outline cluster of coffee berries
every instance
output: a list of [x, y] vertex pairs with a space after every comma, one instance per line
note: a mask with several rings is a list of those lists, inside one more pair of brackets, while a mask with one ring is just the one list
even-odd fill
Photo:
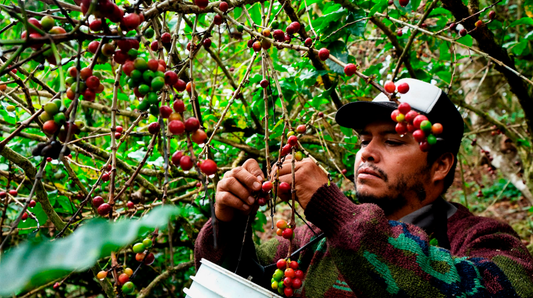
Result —
[[398, 134], [403, 135], [408, 132], [412, 133], [413, 137], [419, 144], [422, 151], [427, 153], [431, 146], [437, 144], [437, 135], [441, 134], [443, 130], [443, 126], [439, 123], [431, 124], [427, 117], [411, 109], [410, 104], [404, 102], [399, 105], [397, 109], [392, 112], [391, 117], [393, 121], [397, 122], [395, 129]]
[[92, 200], [92, 204], [96, 209], [97, 207], [97, 211], [100, 216], [104, 217], [108, 215], [112, 212], [112, 208], [110, 204], [106, 203], [105, 203], [104, 199], [100, 196], [95, 196]]
[[[63, 147], [59, 141], [57, 141], [53, 140], [53, 141], [38, 143], [36, 147], [32, 150], [32, 155], [35, 156], [42, 156], [48, 159], [46, 160], [48, 161], [52, 161], [52, 159], [56, 159], [59, 158], [60, 153]], [[69, 155], [71, 150], [67, 147], [65, 151], [65, 155]], [[49, 120], [52, 121], [54, 120]]]
[[[163, 46], [168, 50], [170, 49], [171, 43], [171, 34], [167, 32], [165, 32], [161, 34], [161, 41]], [[159, 44], [157, 40], [155, 40], [151, 43], [150, 47], [154, 52], [159, 50]], [[145, 37], [149, 38], [153, 38], [154, 33], [153, 29], [149, 28], [145, 31]]]
[[293, 239], [294, 237], [294, 233], [292, 227], [291, 228], [285, 220], [278, 220], [276, 223], [277, 231], [276, 229], [276, 234], [286, 239]]
[[[108, 18], [111, 22], [116, 23], [122, 22], [124, 17], [124, 11], [116, 5], [113, 1], [105, 0], [97, 0], [94, 8], [91, 13], [97, 18]], [[79, 3], [82, 12], [85, 16], [88, 13], [92, 0], [81, 0], [81, 3]], [[142, 19], [144, 20], [144, 16]]]
[[401, 94], [404, 94], [408, 92], [410, 88], [408, 84], [404, 82], [405, 83], [401, 83], [397, 86], [391, 81], [389, 81], [385, 83], [384, 88], [386, 92], [391, 93], [395, 93], [396, 91]]
[[[58, 34], [65, 34], [67, 33], [65, 29], [61, 27], [55, 25], [55, 20], [50, 16], [45, 16], [40, 21], [34, 18], [29, 18], [28, 22], [33, 25], [37, 28], [51, 35]], [[58, 62], [55, 57], [52, 49], [48, 49], [40, 55], [36, 56], [34, 60], [40, 63], [44, 62], [45, 58], [50, 64], [56, 65]], [[29, 38], [32, 39], [44, 37], [34, 29], [30, 27], [29, 30]], [[35, 43], [30, 46], [34, 50], [39, 50], [44, 45], [39, 43]], [[21, 35], [21, 39], [26, 39], [28, 32], [23, 31]]]
[[172, 71], [166, 72], [169, 74], [165, 74], [166, 64], [163, 60], [150, 59], [148, 61], [142, 58], [136, 58], [135, 60], [126, 61], [123, 66], [123, 71], [129, 77], [126, 81], [129, 87], [133, 90], [136, 97], [144, 99], [139, 104], [137, 108], [142, 111], [147, 111], [150, 107], [150, 112], [154, 115], [159, 115], [159, 98], [157, 93], [163, 88], [168, 80], [167, 77], [172, 77], [172, 83], [176, 83], [177, 79], [177, 75]]
[[47, 103], [43, 107], [44, 111], [40, 114], [39, 118], [43, 123], [43, 131], [49, 135], [53, 135], [66, 121], [66, 117], [64, 113], [60, 112], [62, 105], [61, 101], [58, 99]]
[[274, 273], [271, 280], [271, 288], [278, 291], [278, 293], [287, 297], [292, 297], [294, 294], [294, 290], [301, 288], [304, 275], [303, 271], [298, 269], [299, 267], [298, 262], [284, 259], [279, 259], [276, 264], [277, 268]]
[[[133, 275], [134, 271], [130, 268], [129, 267], [124, 269], [122, 273], [118, 276], [117, 281], [118, 285], [122, 285], [121, 289], [123, 294], [129, 294], [133, 292], [135, 288], [135, 285], [130, 281], [130, 277]], [[96, 277], [100, 280], [104, 280], [107, 276], [109, 271], [103, 270], [98, 272]]]
[[298, 145], [298, 138], [295, 134], [294, 131], [289, 131], [287, 134], [288, 137], [287, 142], [282, 148], [281, 153], [282, 156], [285, 156], [291, 152], [292, 147], [297, 147]]
[[154, 262], [155, 258], [154, 254], [149, 252], [148, 253], [148, 249], [152, 247], [152, 243], [153, 244], [151, 239], [147, 237], [141, 242], [134, 244], [132, 248], [134, 253], [136, 253], [135, 259], [139, 262], [144, 262], [145, 265], [150, 265]]
[[[98, 72], [93, 73], [92, 69], [88, 67], [81, 69], [79, 74], [80, 78], [79, 86], [79, 90], [78, 94], [83, 96], [83, 99], [92, 102], [94, 102], [96, 95], [102, 93], [104, 90], [104, 85], [100, 81], [102, 78], [102, 74]], [[78, 85], [76, 81], [78, 72], [77, 67], [73, 66], [68, 69], [68, 73], [69, 77], [65, 81], [66, 85], [70, 88], [67, 89], [66, 95], [68, 99], [73, 100], [77, 91]]]
[[105, 171], [102, 175], [101, 180], [104, 182], [106, 182], [110, 180], [110, 173], [112, 169], [112, 164], [108, 164], [106, 168], [105, 167]]

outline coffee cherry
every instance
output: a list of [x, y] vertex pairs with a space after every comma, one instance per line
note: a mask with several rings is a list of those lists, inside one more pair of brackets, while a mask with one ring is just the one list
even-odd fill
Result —
[[395, 127], [396, 132], [400, 135], [402, 135], [406, 133], [407, 131], [407, 125], [405, 123], [399, 122], [401, 123], [397, 123]]
[[293, 27], [294, 31], [295, 32], [299, 32], [300, 30], [300, 23], [295, 21], [296, 22], [292, 22], [289, 26]]
[[149, 248], [152, 246], [152, 240], [149, 238], [145, 238], [143, 241], [143, 243], [144, 247]]
[[159, 132], [160, 130], [160, 126], [158, 122], [154, 122], [150, 123], [150, 124], [148, 128], [149, 133], [151, 134], [155, 134]]
[[401, 28], [396, 31], [398, 32], [396, 32], [399, 37], [401, 37], [403, 35], [403, 31]]
[[443, 128], [442, 124], [438, 123], [436, 123], [432, 125], [431, 131], [434, 135], [438, 135], [442, 133], [443, 132]]
[[281, 259], [279, 260], [278, 260], [276, 264], [277, 268], [281, 270], [285, 270], [286, 268], [287, 263], [285, 259]]
[[282, 230], [287, 228], [287, 222], [284, 220], [278, 220], [276, 223], [276, 227], [280, 229], [282, 229]]
[[170, 107], [166, 106], [161, 106], [159, 109], [160, 114], [162, 118], [167, 119], [172, 113], [172, 109]]
[[291, 287], [294, 289], [298, 289], [302, 286], [302, 282], [301, 279], [296, 278], [292, 280]]
[[7, 192], [5, 191], [0, 191], [0, 199], [6, 198], [7, 196]]
[[384, 88], [386, 92], [390, 93], [394, 93], [396, 91], [396, 87], [394, 83], [391, 81], [389, 81], [385, 83]]
[[[495, 11], [490, 11], [488, 15], [489, 19], [492, 20], [495, 18], [495, 13], [496, 15]], [[41, 22], [42, 24], [42, 21]]]
[[219, 8], [222, 12], [226, 13], [225, 12], [228, 10], [229, 6], [227, 2], [221, 1], [219, 4]]
[[25, 212], [22, 216], [21, 220], [24, 221], [28, 218], [28, 213]]
[[154, 262], [155, 258], [154, 254], [153, 253], [149, 253], [146, 258], [144, 262], [145, 265], [150, 265]]
[[463, 36], [467, 35], [467, 30], [464, 28], [460, 30], [459, 33], [462, 37]]
[[108, 273], [106, 272], [108, 271], [101, 270], [103, 271], [99, 271], [97, 275], [97, 278], [101, 280], [105, 279], [106, 278]]
[[191, 158], [190, 157], [185, 155], [186, 156], [182, 156], [180, 160], [180, 167], [183, 169], [181, 170], [187, 171], [191, 169], [193, 167], [193, 163]]
[[435, 135], [431, 134], [429, 136], [428, 134], [427, 141], [429, 145], [435, 145], [437, 142], [437, 137], [436, 139]]
[[397, 88], [398, 92], [402, 94], [404, 94], [408, 92], [409, 90], [409, 86], [408, 84], [404, 82], [405, 83], [400, 83]]
[[297, 270], [299, 266], [298, 262], [293, 260], [293, 262], [292, 260], [289, 264], [289, 267], [295, 270]]
[[273, 187], [273, 185], [271, 181], [267, 181], [262, 184], [262, 188], [263, 192], [268, 193]]
[[278, 29], [277, 29], [275, 30], [274, 30], [272, 34], [274, 39], [278, 41], [283, 42], [285, 38], [284, 37], [284, 32], [282, 30]]
[[478, 27], [478, 28], [483, 26], [484, 24], [483, 20], [479, 20], [475, 22], [475, 26]]
[[207, 159], [203, 161], [200, 166], [200, 170], [205, 174], [209, 176], [215, 174], [217, 170], [217, 165], [214, 161], [210, 159]]
[[282, 147], [281, 155], [284, 156], [290, 153], [291, 151], [291, 145], [287, 144]]
[[53, 289], [56, 290], [60, 287], [61, 284], [58, 282], [57, 282], [53, 285]]
[[189, 117], [185, 122], [185, 130], [189, 132], [193, 132], [199, 129], [200, 125], [200, 124], [197, 118], [193, 117]]
[[[402, 102], [398, 107], [399, 112], [404, 115], [405, 115], [411, 111], [411, 106], [406, 102]], [[399, 87], [398, 88], [399, 90]]]
[[329, 50], [325, 48], [321, 48], [318, 53], [318, 56], [320, 60], [324, 61], [328, 59], [330, 54], [330, 52]]
[[425, 152], [429, 151], [430, 147], [429, 143], [425, 141], [423, 142], [421, 142], [419, 146], [421, 151]]
[[213, 21], [215, 25], [219, 25], [223, 23], [223, 17], [220, 15], [216, 14], [214, 17]]
[[163, 44], [169, 44], [171, 41], [171, 37], [170, 33], [166, 32], [161, 35], [161, 40]]
[[[293, 235], [293, 230], [291, 228], [287, 228], [283, 230], [282, 237], [286, 239], [291, 239]], [[293, 276], [294, 278], [294, 275]]]
[[420, 124], [421, 126], [422, 121], [427, 120], [428, 120], [426, 116], [422, 115], [419, 115], [415, 117], [413, 121], [413, 125], [418, 129], [420, 129]]
[[276, 234], [281, 237], [283, 233], [283, 230], [278, 228], [276, 231]]
[[191, 140], [197, 144], [202, 144], [206, 142], [207, 140], [207, 135], [204, 130], [199, 129], [197, 130], [191, 134]]
[[[185, 90], [190, 94], [192, 91], [192, 86], [193, 86], [192, 82], [188, 81], [190, 82], [187, 82]], [[196, 84], [194, 84], [194, 87], [196, 87]]]
[[304, 274], [302, 270], [295, 270], [295, 278], [302, 280], [304, 278]]
[[209, 3], [209, 1], [207, 0], [195, 0], [194, 3], [201, 9], [203, 9], [207, 7]]
[[133, 202], [129, 201], [128, 201], [126, 205], [129, 209], [133, 209], [135, 206], [135, 204]]
[[297, 132], [301, 134], [304, 134], [306, 131], [306, 125], [299, 125], [296, 129]]
[[298, 141], [298, 137], [294, 135], [293, 135], [288, 138], [287, 143], [291, 146], [296, 146]]
[[279, 189], [281, 193], [289, 193], [291, 189], [291, 185], [289, 183], [285, 182], [281, 182], [279, 185]]
[[130, 281], [126, 281], [122, 287], [121, 286], [121, 291], [125, 294], [129, 294], [133, 292], [135, 288], [135, 285]]
[[128, 280], [129, 282], [129, 276], [127, 274], [123, 273], [119, 275], [118, 280], [119, 284], [125, 284]]
[[138, 262], [142, 262], [145, 256], [145, 254], [143, 253], [137, 253], [135, 257], [135, 258]]
[[111, 212], [112, 208], [108, 203], [102, 203], [97, 209], [98, 214], [101, 216], [106, 216]]
[[427, 134], [431, 133], [432, 125], [430, 121], [426, 120], [425, 120], [420, 123], [420, 129], [426, 134]]
[[185, 131], [186, 127], [181, 120], [173, 120], [169, 122], [168, 127], [169, 132], [173, 134], [173, 135], [177, 135], [181, 134]]
[[419, 129], [418, 129], [413, 132], [413, 136], [416, 141], [420, 143], [424, 141], [425, 139], [425, 135], [423, 131]]
[[357, 69], [357, 66], [351, 63], [348, 63], [344, 68], [344, 72], [347, 76], [351, 76], [354, 75]]
[[283, 279], [283, 283], [285, 287], [291, 287], [292, 282], [292, 278], [288, 277], [286, 277]]
[[53, 120], [47, 120], [43, 125], [43, 131], [46, 133], [51, 135], [55, 133], [59, 128], [58, 124]]
[[253, 50], [256, 52], [260, 51], [262, 47], [261, 42], [259, 41], [255, 41], [252, 45]]
[[144, 252], [145, 248], [145, 247], [142, 242], [141, 244], [140, 242], [138, 243], [137, 243], [132, 247], [134, 248], [132, 248], [135, 253], [140, 253]]
[[104, 200], [101, 196], [97, 196], [92, 199], [92, 205], [96, 208], [97, 208], [103, 204], [104, 204]]
[[409, 0], [399, 0], [399, 4], [403, 7], [405, 7], [409, 4]]
[[180, 164], [180, 160], [183, 155], [183, 152], [178, 150], [173, 154], [171, 159], [172, 163], [176, 166], [179, 166]]
[[269, 85], [269, 80], [265, 79], [264, 79], [260, 82], [260, 86], [263, 88], [267, 88]]
[[405, 121], [409, 123], [413, 122], [414, 119], [419, 115], [416, 111], [412, 110], [410, 111], [409, 112], [405, 114]]
[[291, 278], [292, 280], [295, 277], [295, 273], [294, 269], [290, 268], [287, 268], [284, 272], [284, 276], [287, 277]]
[[35, 200], [31, 200], [29, 204], [29, 208], [34, 208], [36, 205], [36, 201]]

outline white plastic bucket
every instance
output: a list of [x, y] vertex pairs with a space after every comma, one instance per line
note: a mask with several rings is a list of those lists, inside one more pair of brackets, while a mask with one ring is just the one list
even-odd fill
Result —
[[282, 297], [267, 290], [262, 287], [227, 270], [205, 259], [201, 259], [201, 265], [196, 275], [190, 277], [193, 281], [190, 288], [183, 288], [187, 298], [204, 298], [217, 297], [234, 298], [238, 297], [243, 298], [260, 298], [269, 297], [273, 298]]

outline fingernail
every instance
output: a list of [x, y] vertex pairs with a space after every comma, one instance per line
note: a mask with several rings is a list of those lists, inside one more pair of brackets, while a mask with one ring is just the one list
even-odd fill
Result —
[[253, 188], [255, 189], [259, 189], [261, 186], [262, 185], [258, 182], [254, 182], [253, 184]]
[[249, 198], [248, 196], [248, 200], [249, 204], [253, 204], [255, 200], [254, 198], [250, 196]]
[[249, 208], [249, 206], [247, 205], [243, 205], [242, 207], [244, 210], [248, 210]]
[[259, 181], [263, 181], [263, 177], [261, 176], [257, 176], [257, 178]]

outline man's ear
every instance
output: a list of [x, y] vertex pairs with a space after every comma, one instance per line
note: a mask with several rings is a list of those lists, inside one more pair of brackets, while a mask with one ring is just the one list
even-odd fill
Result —
[[443, 154], [434, 162], [433, 167], [433, 175], [432, 182], [435, 183], [440, 181], [444, 181], [445, 178], [450, 171], [453, 166], [455, 160], [455, 156], [451, 153], [448, 152]]

